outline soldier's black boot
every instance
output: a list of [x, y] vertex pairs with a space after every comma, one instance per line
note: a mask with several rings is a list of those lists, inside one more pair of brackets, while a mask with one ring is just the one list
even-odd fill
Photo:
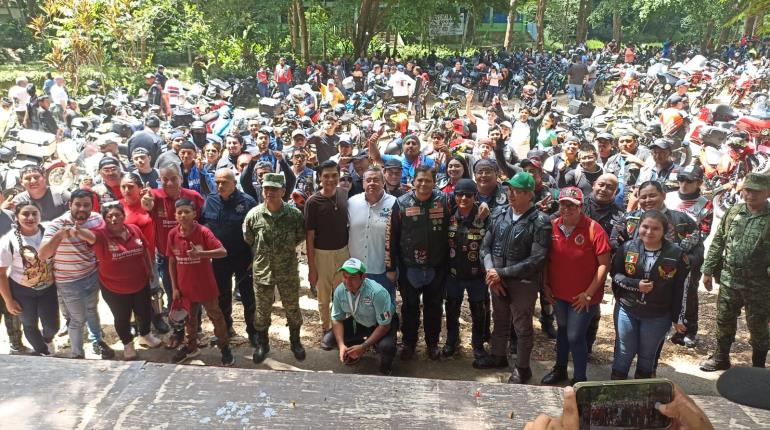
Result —
[[259, 364], [263, 362], [270, 349], [269, 346], [269, 340], [268, 336], [267, 331], [256, 331], [256, 341], [257, 345], [254, 352], [253, 357], [253, 361], [255, 364]]
[[730, 368], [731, 364], [729, 358], [729, 354], [716, 352], [712, 355], [706, 360], [702, 361], [700, 364], [700, 368], [702, 371], [709, 372], [720, 370], [726, 370]]
[[474, 359], [479, 359], [487, 354], [484, 349], [484, 333], [486, 321], [486, 307], [484, 302], [471, 302], [469, 305], [471, 314], [472, 324], [472, 332], [471, 341], [473, 349]]
[[547, 335], [549, 339], [556, 339], [557, 333], [554, 322], [554, 314], [549, 314], [541, 313], [540, 322], [542, 331]]
[[555, 385], [567, 380], [568, 379], [567, 366], [554, 366], [551, 372], [550, 372], [541, 379], [541, 384], [546, 385]]
[[459, 332], [459, 323], [460, 311], [462, 303], [462, 299], [454, 298], [447, 298], [445, 303], [446, 323], [447, 332], [446, 343], [442, 350], [442, 355], [446, 357], [450, 357], [454, 355], [458, 346]]
[[306, 357], [306, 353], [304, 348], [300, 340], [300, 328], [290, 328], [290, 340], [291, 350], [296, 359], [300, 361], [304, 360]]
[[752, 357], [752, 367], [765, 368], [765, 364], [768, 352], [767, 350], [761, 351], [753, 350]]

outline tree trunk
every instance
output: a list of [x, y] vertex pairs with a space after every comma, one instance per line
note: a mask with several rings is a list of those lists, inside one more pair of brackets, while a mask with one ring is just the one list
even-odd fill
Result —
[[353, 46], [356, 57], [365, 56], [372, 38], [380, 24], [384, 15], [392, 4], [394, 2], [388, 2], [385, 8], [380, 9], [380, 0], [361, 0], [356, 24], [355, 35], [353, 39]]
[[306, 17], [305, 14], [305, 9], [302, 3], [302, 0], [294, 0], [296, 7], [297, 26], [299, 27], [299, 35], [302, 61], [306, 64], [308, 64], [310, 59], [309, 52], [309, 35]]
[[618, 10], [614, 10], [612, 18], [612, 26], [613, 26], [612, 30], [613, 38], [618, 46], [620, 45], [622, 36], [622, 25], [620, 13]]
[[538, 2], [535, 19], [537, 27], [536, 49], [543, 50], [544, 48], [544, 20], [545, 12], [547, 4], [547, 0], [538, 0]]
[[587, 38], [588, 22], [588, 17], [590, 16], [592, 8], [592, 0], [580, 0], [578, 11], [577, 21], [576, 28], [576, 43], [580, 44], [585, 42]]
[[297, 57], [298, 49], [297, 45], [298, 33], [298, 20], [296, 6], [296, 2], [292, 1], [289, 7], [288, 16], [288, 22], [291, 45], [292, 52], [295, 58]]
[[744, 24], [743, 35], [744, 35], [750, 38], [753, 34], [754, 24], [756, 20], [756, 16], [747, 16], [745, 19]]
[[34, 17], [38, 15], [37, 0], [27, 0], [26, 3], [26, 11], [27, 19]]
[[507, 24], [504, 42], [504, 46], [506, 50], [509, 50], [513, 33], [513, 29], [517, 6], [518, 0], [510, 0], [509, 9], [507, 19]]
[[709, 50], [710, 42], [713, 34], [714, 26], [713, 21], [708, 21], [701, 40], [700, 47], [701, 52], [705, 55]]
[[759, 34], [760, 31], [763, 23], [764, 17], [764, 13], [761, 13], [755, 17], [755, 21], [753, 27], [752, 34], [755, 35]]

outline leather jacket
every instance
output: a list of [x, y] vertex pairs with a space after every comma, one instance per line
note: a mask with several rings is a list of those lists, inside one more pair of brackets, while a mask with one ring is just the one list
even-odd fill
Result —
[[447, 195], [440, 191], [434, 189], [430, 198], [425, 201], [418, 200], [414, 191], [410, 191], [397, 199], [396, 211], [394, 211], [392, 226], [396, 231], [394, 237], [400, 261], [408, 267], [437, 267], [445, 264], [448, 251], [448, 242], [447, 237], [450, 212]]
[[483, 238], [488, 228], [490, 217], [483, 220], [477, 220], [478, 207], [474, 207], [466, 218], [462, 218], [457, 210], [450, 218], [448, 229], [449, 261], [449, 276], [461, 280], [481, 280], [485, 273], [480, 256], [480, 249]]

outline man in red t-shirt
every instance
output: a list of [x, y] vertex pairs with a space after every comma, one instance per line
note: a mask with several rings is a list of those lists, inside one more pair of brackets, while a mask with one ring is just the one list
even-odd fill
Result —
[[166, 254], [169, 259], [169, 268], [174, 301], [183, 300], [189, 303], [190, 314], [185, 326], [187, 334], [186, 345], [179, 349], [172, 359], [174, 363], [181, 363], [200, 354], [197, 341], [199, 306], [203, 307], [214, 326], [214, 330], [221, 353], [223, 366], [232, 366], [235, 361], [230, 348], [226, 322], [218, 304], [219, 291], [215, 279], [211, 259], [226, 257], [227, 252], [221, 243], [208, 228], [196, 222], [198, 208], [192, 201], [183, 198], [175, 201], [175, 215], [178, 225], [168, 233]]
[[[168, 258], [166, 254], [167, 240], [170, 231], [178, 225], [175, 216], [175, 202], [182, 198], [192, 201], [196, 209], [196, 219], [199, 218], [204, 202], [203, 198], [194, 190], [182, 188], [182, 176], [178, 164], [169, 164], [161, 167], [159, 172], [161, 185], [161, 189], [153, 189], [150, 196], [143, 196], [147, 201], [143, 203], [143, 207], [150, 208], [149, 213], [154, 224], [157, 251], [156, 256], [156, 264], [169, 304], [172, 296], [172, 289], [168, 266]], [[180, 344], [183, 337], [182, 333], [177, 332], [169, 338], [168, 346], [174, 348]]]

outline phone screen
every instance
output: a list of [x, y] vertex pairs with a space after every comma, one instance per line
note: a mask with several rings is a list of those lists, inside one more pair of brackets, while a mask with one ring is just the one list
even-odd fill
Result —
[[655, 380], [631, 381], [610, 381], [580, 384], [576, 386], [576, 394], [579, 413], [581, 430], [618, 428], [629, 429], [665, 429], [670, 426], [671, 420], [656, 410], [655, 406], [656, 402], [668, 403], [672, 401], [673, 392], [672, 384], [663, 378]]

